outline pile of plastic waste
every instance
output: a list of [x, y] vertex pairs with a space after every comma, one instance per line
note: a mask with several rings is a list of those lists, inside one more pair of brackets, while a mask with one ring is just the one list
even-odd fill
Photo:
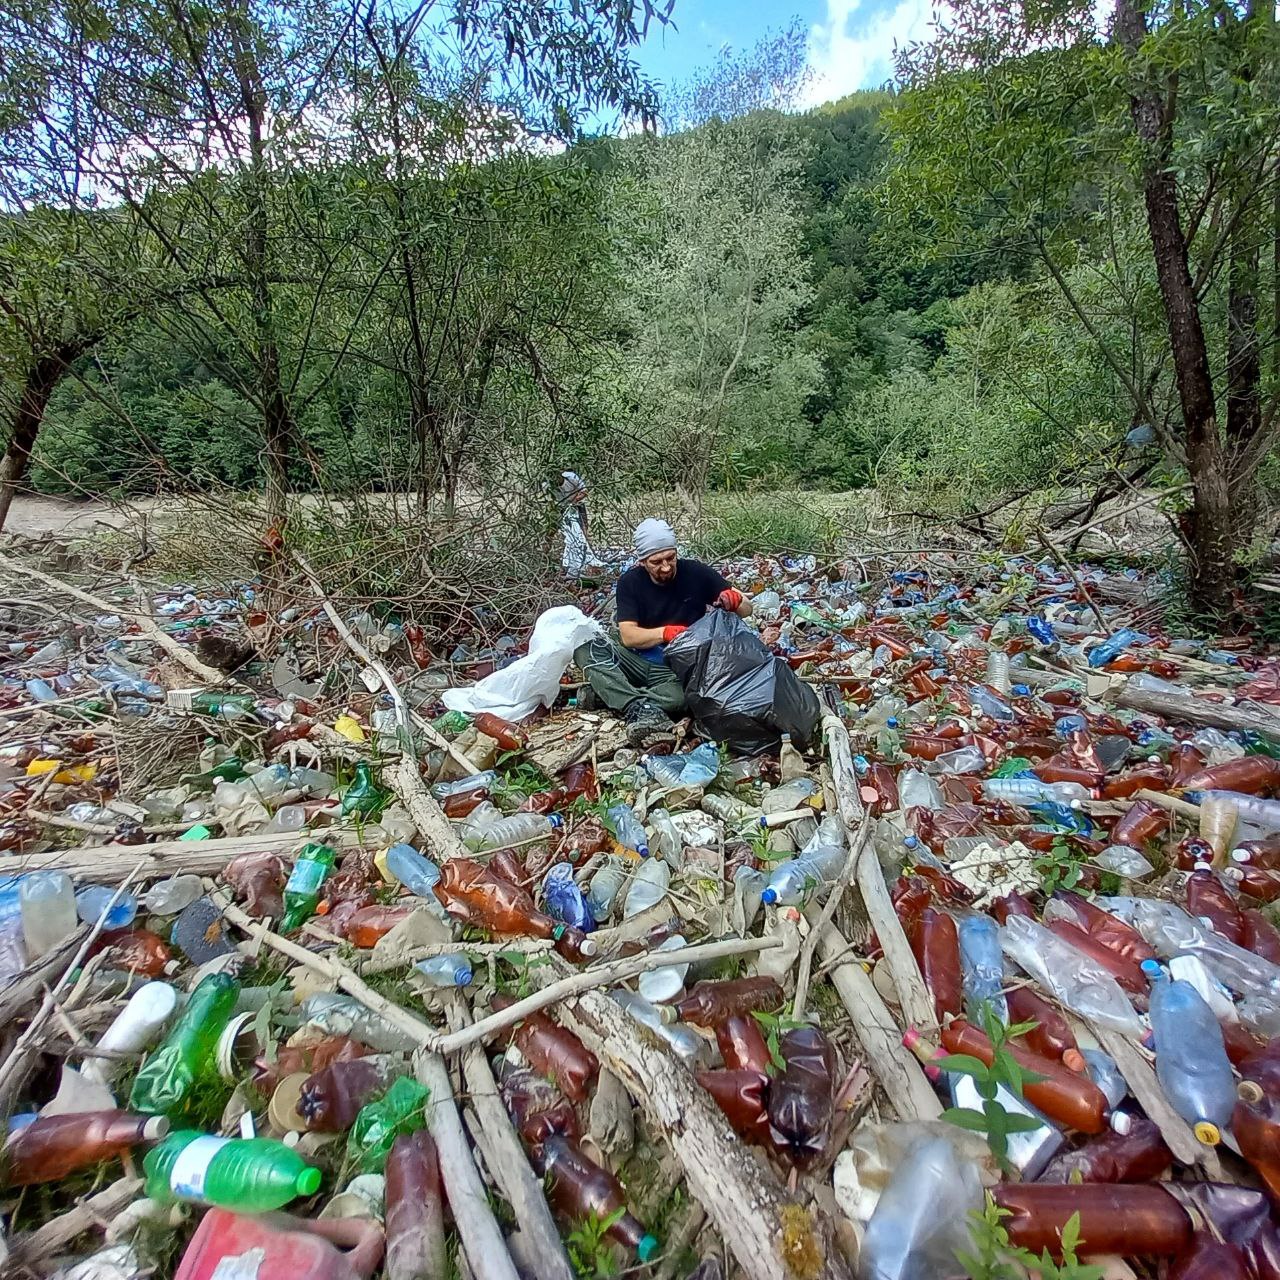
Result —
[[[605, 715], [577, 711], [570, 642], [542, 645], [479, 636], [444, 660], [411, 622], [292, 608], [268, 620], [254, 586], [214, 600], [189, 589], [155, 596], [149, 617], [192, 656], [241, 647], [229, 676], [202, 683], [138, 622], [132, 594], [111, 595], [120, 613], [11, 614], [0, 704], [0, 1008], [0, 1092], [9, 1128], [0, 1173], [5, 1249], [15, 1274], [110, 1278], [594, 1275], [1007, 1276], [1104, 1257], [1116, 1276], [1280, 1277], [1280, 928], [1280, 664], [1237, 639], [1203, 641], [1165, 633], [1158, 583], [1137, 573], [937, 557], [894, 564], [758, 559], [722, 566], [753, 598], [759, 639], [824, 706], [822, 726], [749, 755], [687, 723], [674, 754], [637, 756]], [[493, 670], [537, 706], [520, 720], [444, 705]]]

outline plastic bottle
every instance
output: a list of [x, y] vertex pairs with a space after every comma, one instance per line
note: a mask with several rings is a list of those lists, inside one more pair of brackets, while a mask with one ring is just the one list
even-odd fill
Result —
[[1192, 1126], [1198, 1140], [1212, 1146], [1221, 1140], [1221, 1130], [1229, 1124], [1235, 1103], [1234, 1075], [1224, 1047], [1221, 1029], [1210, 1008], [1190, 984], [1160, 976], [1154, 983], [1151, 996], [1150, 1014], [1156, 1047], [1156, 1073], [1164, 1093], [1176, 1111]]
[[740, 829], [756, 826], [762, 811], [728, 796], [712, 794], [703, 796], [699, 802], [701, 810], [718, 819], [729, 827]]
[[567, 863], [557, 863], [548, 870], [543, 880], [542, 893], [549, 912], [556, 918], [588, 933], [595, 930], [597, 923], [593, 912], [586, 898], [574, 879], [572, 866]]
[[725, 1115], [735, 1132], [749, 1143], [766, 1147], [773, 1146], [766, 1102], [771, 1079], [766, 1073], [750, 1069], [718, 1069], [698, 1072], [696, 1076], [698, 1082], [711, 1096]]
[[447, 1275], [448, 1261], [444, 1222], [444, 1192], [435, 1143], [427, 1132], [419, 1131], [413, 1134], [398, 1136], [392, 1146], [385, 1168], [385, 1202], [386, 1256], [384, 1274], [388, 1280], [409, 1280]]
[[411, 1076], [403, 1075], [395, 1079], [383, 1096], [367, 1103], [361, 1109], [350, 1131], [346, 1148], [347, 1160], [364, 1173], [381, 1173], [396, 1137], [420, 1130], [425, 1124], [424, 1110], [430, 1091]]
[[643, 859], [649, 858], [648, 838], [643, 826], [629, 805], [623, 801], [613, 805], [607, 810], [606, 823], [614, 835], [620, 852], [627, 856]]
[[502, 751], [520, 751], [528, 744], [528, 731], [521, 726], [488, 712], [478, 712], [474, 718], [474, 726], [481, 733], [495, 740]]
[[1112, 1129], [1091, 1137], [1074, 1150], [1056, 1156], [1036, 1181], [1044, 1183], [1104, 1182], [1109, 1183], [1135, 1183], [1156, 1181], [1168, 1170], [1174, 1159], [1163, 1140], [1158, 1126], [1144, 1115], [1126, 1116], [1127, 1124], [1123, 1133]]
[[1010, 692], [1010, 659], [1008, 654], [1000, 651], [992, 651], [988, 656], [986, 670], [986, 681], [997, 693], [1007, 696]]
[[586, 897], [586, 901], [596, 921], [607, 919], [619, 892], [627, 880], [627, 873], [621, 859], [615, 856], [607, 856], [602, 865], [593, 873]]
[[667, 863], [659, 859], [652, 859], [641, 864], [636, 870], [627, 889], [623, 907], [623, 920], [628, 919], [656, 905], [665, 897], [670, 880], [671, 872]]
[[790, 733], [782, 733], [779, 754], [780, 780], [784, 785], [807, 775], [807, 766], [803, 756], [794, 745]]
[[1027, 986], [1013, 985], [1005, 995], [1010, 1020], [1017, 1023], [1032, 1022], [1037, 1024], [1022, 1037], [1033, 1051], [1052, 1060], [1060, 1060], [1072, 1071], [1083, 1071], [1085, 1063], [1069, 1024], [1059, 1011]]
[[1089, 666], [1095, 668], [1104, 666], [1114, 660], [1118, 655], [1135, 642], [1142, 638], [1142, 633], [1126, 628], [1117, 631], [1108, 638], [1091, 649], [1085, 658]]
[[910, 940], [922, 976], [933, 1000], [936, 1018], [941, 1026], [949, 1016], [959, 1015], [964, 1003], [961, 974], [961, 963], [956, 925], [951, 916], [932, 907], [926, 907], [920, 914]]
[[574, 1107], [555, 1086], [526, 1066], [517, 1066], [504, 1057], [498, 1063], [498, 1077], [502, 1099], [522, 1140], [532, 1148], [540, 1146], [551, 1134], [558, 1134], [576, 1140], [581, 1131]]
[[151, 1047], [176, 1009], [178, 996], [174, 987], [164, 982], [148, 982], [137, 990], [98, 1041], [96, 1047], [104, 1056], [87, 1057], [80, 1068], [81, 1076], [105, 1086], [127, 1065], [125, 1061], [110, 1055], [137, 1053]]
[[110, 1110], [41, 1116], [11, 1134], [3, 1149], [6, 1185], [17, 1186], [57, 1181], [80, 1169], [115, 1156], [141, 1143], [158, 1141], [168, 1133], [170, 1123], [165, 1117], [132, 1115], [123, 1111]]
[[659, 1249], [659, 1242], [628, 1212], [621, 1186], [613, 1176], [590, 1160], [573, 1143], [558, 1135], [552, 1135], [543, 1145], [540, 1157], [540, 1171], [550, 1179], [549, 1198], [554, 1208], [565, 1218], [574, 1221], [589, 1218], [612, 1221], [606, 1234], [629, 1250], [633, 1250], [641, 1263], [648, 1262]]
[[1003, 990], [1004, 984], [1003, 961], [997, 924], [990, 917], [983, 915], [962, 917], [957, 928], [965, 1008], [970, 1019], [980, 1022], [982, 1007], [989, 1007], [1001, 1023], [1009, 1023], [1009, 1011]]
[[799, 903], [823, 886], [832, 882], [843, 868], [847, 859], [846, 850], [841, 846], [821, 846], [809, 848], [795, 857], [775, 864], [761, 896], [766, 905]]
[[689, 1027], [669, 1024], [675, 1013], [669, 1006], [660, 1009], [640, 996], [624, 990], [610, 992], [611, 997], [628, 1012], [630, 1016], [661, 1039], [693, 1070], [709, 1067], [711, 1057], [705, 1039]]
[[[1229, 849], [1234, 845], [1239, 820], [1246, 819], [1242, 808], [1249, 797], [1238, 797], [1233, 793], [1205, 793], [1200, 802], [1199, 833], [1210, 845], [1214, 852], [1213, 865], [1218, 868], [1225, 865]], [[1253, 800], [1256, 806], [1275, 803]]]
[[240, 984], [226, 973], [215, 973], [204, 977], [192, 992], [184, 1008], [160, 1046], [149, 1055], [136, 1076], [129, 1098], [130, 1109], [137, 1112], [173, 1116], [182, 1112], [195, 1082], [213, 1073], [217, 1042], [235, 1010]]
[[937, 811], [945, 807], [946, 801], [936, 780], [928, 775], [914, 769], [905, 769], [898, 775], [897, 784], [900, 805], [903, 810], [919, 807]]
[[104, 885], [89, 885], [75, 893], [75, 903], [78, 916], [84, 923], [92, 925], [102, 919], [102, 930], [107, 931], [127, 928], [136, 917], [139, 904], [137, 898], [126, 892], [119, 892]]
[[307, 843], [299, 852], [285, 885], [283, 896], [284, 912], [280, 925], [281, 931], [289, 932], [297, 928], [315, 913], [321, 897], [321, 889], [333, 868], [336, 856], [334, 849], [327, 844]]
[[299, 1196], [310, 1196], [319, 1189], [323, 1174], [282, 1143], [269, 1138], [233, 1139], [205, 1135], [187, 1129], [170, 1135], [144, 1157], [147, 1197], [165, 1204], [182, 1201], [219, 1207], [257, 1214], [278, 1209]]
[[683, 861], [683, 841], [678, 830], [672, 821], [670, 813], [665, 808], [655, 808], [648, 815], [652, 838], [650, 845], [651, 852], [664, 860], [675, 870], [679, 870]]
[[1061, 1232], [1073, 1215], [1079, 1214], [1079, 1238], [1086, 1243], [1088, 1255], [1117, 1254], [1134, 1257], [1155, 1256], [1180, 1256], [1191, 1246], [1192, 1220], [1179, 1202], [1160, 1186], [1093, 1183], [1070, 1185], [1001, 1183], [991, 1190], [996, 1203], [1009, 1214], [1002, 1222], [1014, 1244], [1038, 1254], [1045, 1249], [1060, 1254]]
[[741, 1018], [757, 1011], [772, 1011], [781, 1007], [784, 997], [783, 990], [777, 981], [770, 977], [749, 977], [740, 979], [698, 982], [684, 998], [674, 1004], [678, 1019], [713, 1030], [728, 1019]]
[[196, 875], [179, 875], [153, 884], [141, 897], [141, 905], [150, 914], [165, 916], [175, 915], [205, 894], [201, 878]]
[[146, 929], [133, 929], [101, 934], [90, 951], [91, 956], [103, 956], [105, 964], [112, 968], [147, 977], [156, 977], [175, 972], [181, 965], [174, 957], [172, 949], [156, 934]]
[[1063, 782], [1048, 783], [1035, 778], [1014, 777], [983, 779], [982, 789], [986, 799], [1020, 805], [1028, 805], [1042, 803], [1059, 803], [1070, 804], [1074, 801], [1084, 801], [1090, 798], [1090, 790], [1078, 783]]
[[786, 1066], [773, 1080], [769, 1092], [768, 1113], [775, 1142], [785, 1147], [794, 1162], [802, 1169], [820, 1157], [827, 1143], [834, 1107], [835, 1053], [824, 1032], [813, 1025], [787, 1030], [780, 1039], [779, 1050]]
[[548, 837], [563, 826], [563, 820], [559, 815], [527, 813], [515, 814], [497, 821], [486, 827], [477, 837], [466, 841], [469, 847], [479, 850], [501, 849], [537, 839]]
[[1168, 1273], [1168, 1280], [1252, 1280], [1257, 1274], [1240, 1248], [1206, 1233], [1197, 1233], [1188, 1253], [1177, 1260]]
[[972, 1249], [968, 1216], [982, 1208], [983, 1192], [977, 1166], [958, 1157], [952, 1144], [944, 1138], [918, 1140], [895, 1170], [879, 1197], [866, 1229], [859, 1256], [859, 1280], [919, 1280], [950, 1275], [956, 1270], [956, 1252]]
[[1280, 787], [1280, 762], [1264, 755], [1249, 755], [1202, 768], [1184, 779], [1181, 784], [1186, 790], [1205, 791], [1220, 790], [1254, 795], [1275, 794]]
[[385, 1091], [396, 1077], [404, 1072], [404, 1064], [398, 1057], [387, 1055], [373, 1055], [365, 1057], [333, 1063], [309, 1076], [301, 1085], [297, 1111], [311, 1131], [330, 1133], [344, 1132], [351, 1127], [363, 1106]]
[[176, 689], [167, 691], [166, 704], [170, 710], [196, 712], [218, 718], [236, 720], [252, 715], [256, 705], [256, 697], [252, 694], [238, 694], [206, 690]]
[[1258, 1082], [1245, 1078], [1237, 1088], [1238, 1097], [1232, 1116], [1231, 1129], [1242, 1155], [1253, 1167], [1263, 1180], [1274, 1200], [1280, 1199], [1280, 1113], [1275, 1102]]
[[473, 968], [464, 954], [452, 953], [432, 957], [415, 962], [413, 969], [433, 986], [442, 989], [460, 988], [470, 985], [473, 979]]
[[77, 925], [77, 911], [71, 878], [61, 871], [37, 871], [23, 875], [18, 888], [24, 939], [28, 956], [34, 960], [66, 941], [75, 932]]
[[[688, 964], [677, 963], [649, 970], [639, 975], [637, 981], [637, 990], [642, 997], [654, 1003], [665, 1003], [674, 999], [681, 993], [689, 968]], [[683, 934], [675, 933], [665, 939], [653, 950], [659, 952], [677, 952], [688, 946]]]
[[[714, 1026], [717, 1043], [726, 1068], [733, 1070], [751, 1070], [766, 1074], [773, 1068], [772, 1056], [756, 1019], [748, 1014], [726, 1016]], [[692, 995], [698, 995], [696, 986]]]
[[790, 812], [806, 807], [821, 792], [818, 783], [811, 778], [801, 776], [783, 785], [766, 790], [761, 801], [761, 810], [766, 815]]
[[1207, 869], [1199, 869], [1191, 874], [1185, 887], [1187, 907], [1191, 914], [1201, 919], [1207, 919], [1214, 930], [1234, 944], [1243, 946], [1245, 923], [1241, 910], [1232, 895], [1214, 872]]
[[1072, 921], [1066, 919], [1046, 917], [1046, 926], [1049, 931], [1069, 944], [1076, 952], [1089, 958], [1096, 965], [1110, 974], [1123, 989], [1133, 995], [1145, 995], [1148, 984], [1140, 965], [1120, 955], [1096, 939]]

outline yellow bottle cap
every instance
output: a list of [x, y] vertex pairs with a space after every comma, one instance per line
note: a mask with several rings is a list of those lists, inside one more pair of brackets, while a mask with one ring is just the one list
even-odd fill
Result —
[[1212, 1146], [1219, 1144], [1221, 1140], [1221, 1134], [1217, 1126], [1207, 1121], [1200, 1121], [1194, 1126], [1193, 1131], [1197, 1139], [1205, 1145]]

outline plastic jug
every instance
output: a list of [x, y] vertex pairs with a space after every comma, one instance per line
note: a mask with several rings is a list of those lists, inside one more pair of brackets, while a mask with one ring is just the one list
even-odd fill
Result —
[[282, 1214], [248, 1217], [215, 1207], [205, 1213], [183, 1255], [174, 1280], [221, 1280], [241, 1257], [255, 1259], [255, 1275], [265, 1280], [269, 1277], [286, 1277], [290, 1280], [368, 1280], [382, 1259], [384, 1239], [381, 1227], [369, 1218], [302, 1220]]
[[58, 871], [36, 871], [23, 876], [19, 885], [19, 897], [24, 938], [28, 955], [33, 961], [65, 941], [74, 933], [77, 926], [77, 911], [72, 881], [66, 873]]

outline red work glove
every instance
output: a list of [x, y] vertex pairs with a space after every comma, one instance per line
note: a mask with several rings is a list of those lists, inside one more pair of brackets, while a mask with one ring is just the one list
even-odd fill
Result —
[[719, 594], [714, 602], [714, 606], [729, 612], [736, 613], [743, 603], [743, 594], [737, 589], [731, 587], [725, 589]]
[[672, 624], [664, 627], [662, 631], [663, 644], [670, 644], [675, 638], [688, 629], [686, 625]]

